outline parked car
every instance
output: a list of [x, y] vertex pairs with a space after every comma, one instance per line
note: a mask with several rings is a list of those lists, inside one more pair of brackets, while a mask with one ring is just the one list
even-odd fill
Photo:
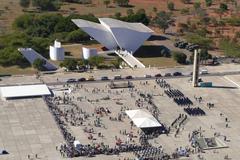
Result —
[[93, 76], [90, 76], [86, 79], [89, 81], [94, 81], [95, 80]]
[[84, 78], [80, 78], [79, 77], [78, 82], [86, 81], [86, 79]]
[[155, 77], [161, 77], [163, 76], [159, 73], [160, 74], [156, 74]]
[[175, 72], [174, 71], [173, 76], [182, 76], [182, 73], [180, 72]]
[[182, 49], [185, 49], [187, 47], [188, 43], [186, 42], [184, 42], [180, 44], [179, 45], [178, 47]]
[[0, 155], [10, 154], [5, 150], [0, 149]]
[[145, 78], [151, 78], [153, 76], [149, 75], [144, 75]]
[[118, 80], [122, 79], [121, 75], [115, 75], [114, 78], [114, 80]]
[[201, 75], [206, 74], [208, 74], [208, 70], [206, 69], [202, 69], [200, 72]]
[[104, 76], [100, 78], [102, 79], [100, 80], [105, 81], [110, 79], [106, 76]]
[[191, 44], [187, 46], [186, 49], [191, 52], [192, 52], [196, 49], [200, 47], [199, 46], [195, 44]]
[[125, 79], [132, 79], [134, 78], [130, 75], [128, 76], [126, 76]]
[[165, 75], [163, 76], [167, 77], [171, 77], [172, 76], [171, 73], [165, 73]]
[[77, 80], [72, 78], [70, 79], [69, 79], [65, 82], [69, 83], [73, 83], [78, 81]]

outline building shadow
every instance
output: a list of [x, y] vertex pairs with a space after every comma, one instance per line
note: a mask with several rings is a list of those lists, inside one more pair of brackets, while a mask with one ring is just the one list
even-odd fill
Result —
[[168, 48], [162, 45], [159, 46], [155, 45], [147, 45], [145, 46], [141, 46], [134, 54], [135, 57], [140, 58], [146, 58], [161, 57], [169, 57], [171, 56], [170, 51]]
[[153, 35], [149, 37], [147, 41], [156, 41], [166, 40], [170, 39], [166, 37], [161, 35]]
[[200, 87], [203, 88], [214, 88], [212, 89], [216, 88], [229, 89], [238, 89], [238, 87], [234, 87], [226, 86], [213, 86], [211, 87]]

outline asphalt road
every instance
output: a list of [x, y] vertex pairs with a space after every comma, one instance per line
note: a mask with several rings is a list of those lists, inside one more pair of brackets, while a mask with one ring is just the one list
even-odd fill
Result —
[[[76, 82], [68, 83], [63, 81], [53, 82], [48, 83], [46, 82], [45, 84], [50, 86], [53, 85], [57, 85], [72, 84], [77, 83], [81, 84], [88, 83], [104, 83], [112, 81], [117, 82], [130, 81], [147, 80], [152, 80], [156, 79], [156, 77], [147, 78], [145, 77], [136, 77], [132, 79], [125, 79], [115, 80], [111, 79], [107, 80], [102, 80], [98, 79], [93, 81], [86, 81]], [[240, 71], [236, 71], [232, 72], [217, 72], [211, 73], [200, 75], [200, 77], [217, 76], [235, 75], [239, 75], [240, 73]], [[157, 78], [168, 79], [182, 78], [191, 77], [191, 75], [181, 75], [183, 76], [179, 76], [163, 77], [165, 76], [161, 77], [157, 77]]]

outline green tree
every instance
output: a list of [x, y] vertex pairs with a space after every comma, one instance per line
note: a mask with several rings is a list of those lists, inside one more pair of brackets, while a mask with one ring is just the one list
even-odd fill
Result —
[[117, 5], [122, 7], [130, 5], [129, 4], [129, 0], [114, 0], [113, 2], [117, 4]]
[[146, 14], [146, 13], [145, 9], [141, 8], [142, 9], [138, 9], [136, 13], [137, 14]]
[[32, 64], [34, 68], [35, 68], [40, 71], [46, 70], [45, 69], [44, 65], [46, 64], [46, 61], [42, 59], [36, 58], [38, 59], [34, 60], [33, 64]]
[[220, 3], [220, 4], [219, 8], [220, 12], [225, 12], [229, 9], [228, 8], [227, 4], [223, 3]]
[[190, 9], [188, 8], [185, 8], [181, 9], [180, 13], [181, 11], [181, 14], [186, 15], [190, 13]]
[[153, 12], [156, 13], [157, 13], [157, 8], [155, 7], [153, 7]]
[[202, 36], [196, 33], [188, 33], [185, 37], [188, 42], [193, 43], [198, 45], [202, 48], [206, 49], [211, 48], [212, 42], [213, 41], [205, 36]]
[[146, 25], [148, 25], [150, 21], [146, 14], [145, 14], [143, 10], [138, 10], [138, 12], [134, 14], [129, 15], [124, 17], [122, 17], [119, 19], [125, 21], [130, 22], [137, 22], [142, 23]]
[[100, 56], [93, 56], [89, 58], [88, 61], [91, 66], [96, 66], [97, 67], [102, 63], [104, 62], [104, 58]]
[[175, 61], [176, 61], [181, 64], [186, 64], [186, 61], [187, 57], [184, 53], [180, 52], [173, 52], [172, 54]]
[[40, 8], [41, 10], [46, 11], [55, 11], [59, 9], [60, 8], [60, 4], [58, 0], [32, 0], [34, 6], [36, 6]]
[[121, 64], [123, 61], [120, 57], [117, 57], [115, 60], [111, 61], [112, 65], [116, 68], [119, 68]]
[[214, 0], [205, 0], [206, 6], [208, 7], [212, 5], [213, 1]]
[[205, 36], [200, 35], [196, 33], [187, 33], [185, 37], [188, 42], [193, 43], [198, 45], [202, 48], [207, 49], [211, 48], [212, 42], [213, 41]]
[[157, 15], [155, 19], [154, 20], [155, 24], [160, 28], [162, 29], [165, 34], [165, 31], [169, 26], [172, 19], [171, 18], [171, 14], [164, 11], [159, 11], [161, 12], [157, 13]]
[[120, 12], [116, 12], [114, 16], [116, 16], [114, 17], [118, 19], [121, 18], [121, 13]]
[[67, 68], [69, 70], [75, 70], [78, 64], [78, 61], [75, 59], [65, 59], [64, 61], [60, 63], [60, 66], [63, 67]]
[[191, 0], [181, 0], [184, 4], [188, 4], [191, 3]]
[[104, 2], [103, 2], [106, 7], [107, 9], [109, 4], [110, 4], [110, 0], [104, 0]]
[[195, 2], [194, 5], [194, 9], [196, 10], [200, 8], [201, 8], [201, 3], [199, 2]]
[[133, 9], [128, 9], [127, 12], [128, 17], [129, 16], [134, 14], [134, 13]]
[[24, 8], [28, 8], [30, 4], [30, 0], [20, 0], [20, 2], [19, 2], [22, 7]]
[[76, 30], [71, 32], [67, 35], [66, 40], [69, 42], [75, 43], [89, 40], [90, 38], [88, 35], [80, 30]]
[[175, 10], [175, 6], [173, 2], [169, 2], [167, 5], [168, 9], [171, 11]]
[[212, 55], [208, 53], [208, 49], [201, 49], [200, 54], [200, 60], [203, 60], [201, 61], [205, 60], [205, 61], [212, 58]]

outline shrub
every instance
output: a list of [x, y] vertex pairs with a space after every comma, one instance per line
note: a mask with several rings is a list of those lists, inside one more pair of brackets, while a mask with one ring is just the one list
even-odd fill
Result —
[[227, 4], [223, 3], [220, 3], [220, 4], [219, 8], [221, 12], [224, 12], [228, 10], [228, 8]]
[[64, 61], [60, 63], [60, 66], [63, 67], [67, 68], [69, 70], [75, 70], [78, 64], [78, 63], [76, 59], [65, 59]]
[[205, 0], [206, 6], [208, 7], [212, 5], [212, 0]]
[[168, 9], [171, 11], [173, 11], [175, 8], [175, 6], [173, 2], [169, 2], [167, 5]]
[[180, 52], [173, 52], [172, 54], [175, 61], [176, 61], [181, 64], [186, 64], [186, 61], [187, 57], [184, 53]]
[[44, 64], [45, 66], [46, 62], [46, 61], [42, 59], [38, 59], [40, 58], [36, 59], [33, 63], [33, 67], [40, 71], [46, 70], [45, 69]]

